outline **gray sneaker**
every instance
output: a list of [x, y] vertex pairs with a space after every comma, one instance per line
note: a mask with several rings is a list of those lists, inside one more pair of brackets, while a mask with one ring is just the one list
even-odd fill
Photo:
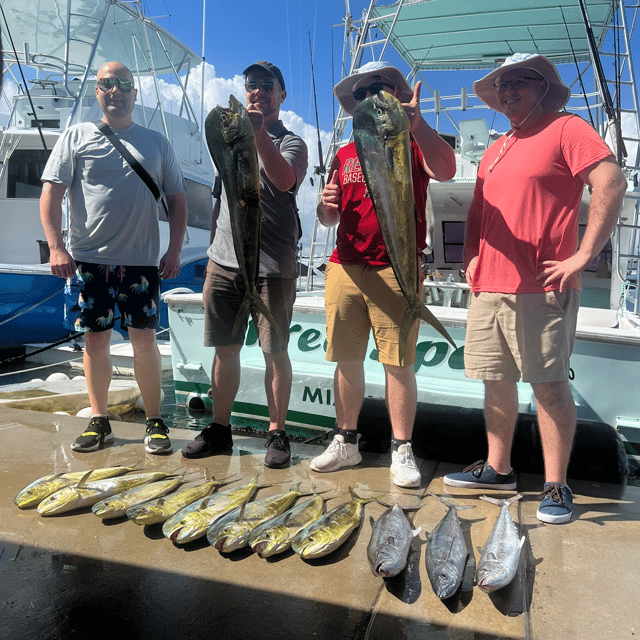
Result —
[[393, 479], [394, 484], [401, 487], [419, 487], [421, 483], [421, 476], [416, 464], [410, 442], [399, 446], [397, 451], [391, 451], [392, 463], [390, 469]]
[[[336, 434], [324, 453], [312, 460], [309, 467], [316, 472], [331, 472], [343, 467], [355, 466], [361, 462], [362, 458], [358, 448], [358, 442], [352, 444], [345, 442], [344, 435]], [[359, 441], [361, 434], [357, 434], [357, 440]]]
[[560, 483], [550, 482], [545, 482], [543, 491], [539, 497], [541, 501], [536, 515], [539, 520], [546, 523], [555, 524], [562, 524], [570, 522], [573, 511], [573, 501], [571, 489], [567, 486]]
[[146, 428], [144, 440], [145, 449], [148, 453], [164, 455], [172, 453], [173, 450], [171, 442], [168, 436], [169, 430], [161, 418], [146, 420]]
[[511, 490], [516, 490], [516, 477], [512, 468], [508, 474], [499, 474], [487, 463], [483, 460], [480, 460], [467, 467], [461, 472], [448, 474], [444, 476], [443, 481], [445, 485], [455, 487]]

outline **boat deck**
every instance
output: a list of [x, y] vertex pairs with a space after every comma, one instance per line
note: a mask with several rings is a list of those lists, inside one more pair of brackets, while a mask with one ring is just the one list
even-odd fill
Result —
[[[0, 606], [3, 638], [61, 640], [101, 636], [156, 639], [190, 638], [331, 640], [344, 639], [474, 639], [599, 640], [603, 638], [622, 640], [640, 635], [636, 579], [640, 573], [640, 488], [572, 480], [576, 503], [574, 521], [562, 526], [543, 525], [535, 517], [542, 478], [533, 474], [518, 474], [519, 488], [524, 497], [510, 512], [527, 538], [519, 572], [511, 586], [490, 596], [476, 588], [469, 574], [458, 594], [445, 603], [434, 595], [424, 565], [425, 537], [445, 514], [446, 508], [428, 492], [446, 496], [457, 503], [476, 505], [459, 513], [469, 548], [477, 559], [499, 509], [476, 498], [486, 492], [444, 489], [441, 476], [461, 465], [421, 460], [423, 485], [417, 490], [400, 490], [389, 482], [388, 457], [364, 452], [360, 466], [322, 475], [309, 471], [309, 460], [321, 451], [320, 445], [293, 444], [292, 467], [282, 471], [263, 467], [264, 440], [235, 435], [234, 453], [201, 460], [184, 460], [178, 451], [195, 435], [193, 431], [174, 429], [170, 434], [176, 451], [168, 457], [146, 456], [141, 443], [142, 424], [114, 422], [115, 441], [102, 450], [87, 454], [73, 453], [68, 445], [87, 424], [84, 419], [0, 407]], [[363, 524], [339, 550], [321, 560], [306, 562], [290, 551], [269, 561], [243, 550], [224, 556], [200, 540], [179, 548], [163, 537], [158, 524], [142, 528], [126, 520], [101, 521], [88, 510], [44, 519], [33, 510], [19, 510], [12, 501], [20, 489], [43, 474], [134, 463], [161, 469], [193, 471], [196, 481], [205, 467], [218, 478], [232, 476], [245, 482], [258, 473], [260, 482], [272, 485], [259, 490], [257, 497], [280, 492], [301, 481], [303, 489], [328, 490], [330, 508], [347, 499], [349, 485], [361, 496], [386, 494], [384, 499], [407, 506], [424, 505], [412, 515], [414, 526], [423, 528], [414, 542], [407, 569], [400, 576], [384, 581], [370, 573], [366, 552], [371, 530], [368, 517], [378, 518], [385, 508], [375, 503], [366, 505]]]

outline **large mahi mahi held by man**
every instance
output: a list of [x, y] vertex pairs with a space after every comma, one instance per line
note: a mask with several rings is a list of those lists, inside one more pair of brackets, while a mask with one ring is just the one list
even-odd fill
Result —
[[224, 186], [229, 212], [234, 248], [246, 292], [233, 327], [233, 338], [252, 309], [256, 309], [272, 324], [280, 335], [281, 331], [272, 315], [260, 297], [257, 288], [260, 248], [260, 232], [262, 213], [260, 197], [259, 166], [254, 131], [246, 110], [234, 96], [230, 95], [228, 108], [217, 106], [210, 111], [205, 122], [205, 133], [209, 151]]
[[457, 347], [444, 327], [419, 298], [419, 267], [417, 258], [416, 215], [411, 176], [411, 158], [408, 117], [399, 101], [393, 96], [385, 92], [380, 92], [360, 102], [353, 114], [353, 125], [355, 146], [368, 190], [381, 228], [382, 234], [392, 268], [407, 303], [400, 329], [400, 360], [404, 359], [407, 338], [416, 319], [420, 318], [435, 328], [455, 347]]

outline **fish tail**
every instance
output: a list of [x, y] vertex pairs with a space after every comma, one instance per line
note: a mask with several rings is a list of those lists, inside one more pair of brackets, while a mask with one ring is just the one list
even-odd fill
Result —
[[252, 301], [250, 296], [248, 292], [247, 292], [244, 297], [239, 308], [234, 324], [232, 332], [232, 340], [234, 340], [238, 337], [242, 323], [244, 322], [248, 315], [250, 310]]
[[250, 304], [262, 314], [276, 331], [280, 339], [284, 339], [281, 329], [276, 322], [273, 316], [254, 288], [253, 292], [247, 294], [250, 298]]
[[457, 346], [443, 325], [425, 305], [421, 303], [420, 308], [420, 318], [433, 327], [446, 339], [447, 339], [454, 348], [457, 348]]

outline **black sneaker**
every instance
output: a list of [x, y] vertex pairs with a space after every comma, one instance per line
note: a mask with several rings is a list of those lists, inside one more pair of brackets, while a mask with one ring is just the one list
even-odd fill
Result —
[[71, 449], [75, 451], [86, 452], [97, 450], [103, 442], [112, 441], [114, 437], [110, 425], [109, 418], [100, 416], [91, 418], [87, 428], [71, 445]]
[[265, 446], [268, 450], [265, 456], [264, 465], [269, 468], [284, 468], [289, 465], [291, 456], [289, 439], [284, 430], [269, 430]]
[[231, 431], [231, 424], [226, 426], [212, 422], [191, 442], [181, 451], [184, 458], [201, 458], [210, 456], [218, 453], [229, 452], [232, 450], [233, 443]]
[[145, 449], [148, 453], [155, 454], [170, 454], [173, 450], [171, 442], [168, 436], [169, 430], [164, 423], [162, 419], [158, 418], [156, 419], [150, 419], [146, 421], [146, 430], [144, 439]]

